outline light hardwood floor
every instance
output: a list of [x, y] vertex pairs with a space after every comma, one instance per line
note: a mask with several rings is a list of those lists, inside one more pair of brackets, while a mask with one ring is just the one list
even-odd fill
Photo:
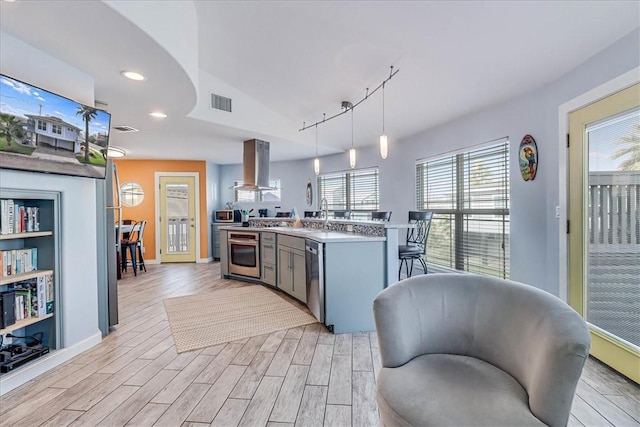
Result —
[[[93, 426], [205, 426], [317, 426], [378, 426], [378, 416], [375, 398], [375, 380], [380, 364], [375, 332], [333, 335], [316, 324], [234, 342], [178, 355], [175, 350], [162, 303], [163, 298], [211, 291], [229, 287], [246, 286], [243, 282], [219, 279], [219, 264], [150, 266], [136, 277], [130, 272], [119, 282], [120, 324], [97, 346], [0, 398], [0, 425]], [[589, 360], [579, 384], [569, 426], [638, 426], [640, 419], [640, 388], [596, 361]]]

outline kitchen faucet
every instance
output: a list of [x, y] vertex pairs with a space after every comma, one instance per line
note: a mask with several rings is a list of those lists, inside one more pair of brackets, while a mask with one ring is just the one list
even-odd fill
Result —
[[323, 197], [321, 200], [320, 205], [320, 209], [322, 213], [323, 216], [324, 214], [324, 227], [327, 228], [329, 218], [328, 215], [328, 203], [327, 199]]

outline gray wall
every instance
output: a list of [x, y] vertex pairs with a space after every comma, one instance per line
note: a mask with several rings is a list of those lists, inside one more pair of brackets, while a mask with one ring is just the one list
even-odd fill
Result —
[[[558, 163], [557, 155], [564, 140], [558, 141], [559, 123], [559, 106], [593, 88], [640, 65], [640, 30], [637, 29], [548, 85], [512, 100], [424, 131], [403, 141], [394, 141], [390, 134], [389, 157], [383, 161], [378, 157], [377, 146], [358, 150], [357, 168], [379, 166], [380, 180], [380, 210], [393, 210], [393, 219], [397, 221], [405, 217], [408, 210], [415, 209], [415, 160], [424, 158], [506, 137], [510, 139], [511, 211], [511, 278], [543, 289], [556, 295], [560, 293], [559, 273], [559, 225], [555, 215], [555, 208], [559, 203], [558, 176], [565, 166]], [[304, 206], [304, 188], [309, 178], [315, 184], [312, 163], [312, 159], [293, 162], [272, 163], [271, 176], [282, 180], [283, 196], [281, 206], [285, 209]], [[518, 166], [517, 147], [525, 134], [531, 134], [537, 142], [539, 153], [538, 173], [534, 182], [526, 182], [521, 179]], [[221, 166], [221, 180], [223, 200], [232, 200], [232, 190], [227, 190], [233, 180], [241, 177], [241, 166]], [[321, 158], [321, 172], [348, 170], [348, 153]]]
[[[270, 216], [274, 216], [276, 211], [289, 211], [296, 207], [301, 216], [304, 210], [314, 210], [306, 204], [306, 187], [309, 180], [313, 183], [315, 196], [315, 177], [312, 160], [289, 162], [270, 162], [270, 179], [281, 179], [281, 202], [239, 203], [234, 206], [238, 209], [254, 209], [253, 215], [258, 216], [258, 208], [268, 208]], [[224, 206], [225, 202], [234, 200], [234, 191], [233, 187], [234, 181], [242, 180], [243, 174], [241, 165], [221, 165], [220, 170], [221, 199], [220, 208]], [[281, 207], [276, 209], [277, 205]]]

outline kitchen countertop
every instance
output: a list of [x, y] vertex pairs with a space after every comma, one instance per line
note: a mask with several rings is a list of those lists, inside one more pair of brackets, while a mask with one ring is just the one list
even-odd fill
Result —
[[307, 228], [299, 228], [279, 226], [280, 227], [243, 227], [239, 230], [238, 227], [228, 226], [221, 226], [221, 230], [240, 231], [267, 232], [271, 232], [309, 239], [321, 243], [347, 243], [362, 242], [385, 241], [386, 237], [373, 236], [369, 236], [345, 232], [329, 231]]

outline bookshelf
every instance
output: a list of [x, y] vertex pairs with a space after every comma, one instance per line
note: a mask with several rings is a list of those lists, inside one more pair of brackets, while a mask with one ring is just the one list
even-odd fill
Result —
[[[0, 301], [8, 307], [15, 303], [13, 317], [5, 312], [4, 306], [0, 315], [0, 331], [5, 359], [0, 361], [0, 385], [9, 377], [14, 377], [24, 371], [28, 371], [30, 366], [51, 356], [57, 350], [61, 349], [61, 307], [59, 302], [60, 258], [59, 224], [60, 220], [60, 193], [56, 192], [4, 189], [0, 190], [0, 295]], [[47, 348], [47, 352], [38, 352], [36, 357], [26, 357], [17, 364], [7, 365], [7, 354], [14, 356], [20, 352], [7, 346], [27, 343], [28, 353], [38, 348]], [[37, 347], [33, 338], [41, 338], [41, 345]]]

